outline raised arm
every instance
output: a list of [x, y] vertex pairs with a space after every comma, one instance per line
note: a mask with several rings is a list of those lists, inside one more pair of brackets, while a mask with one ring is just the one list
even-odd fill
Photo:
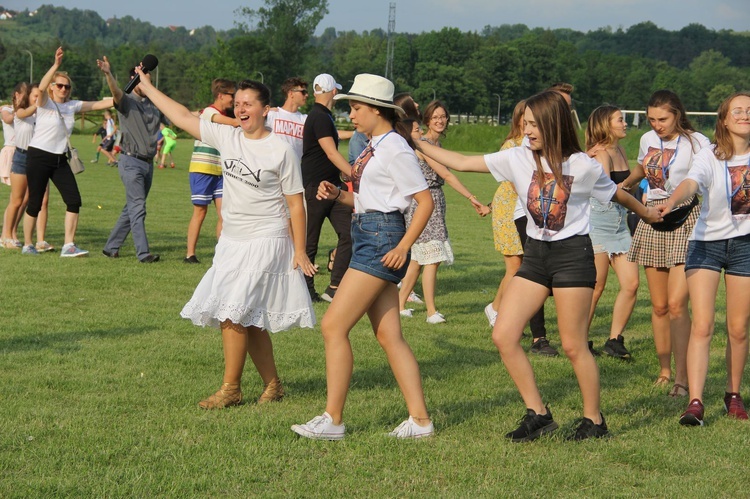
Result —
[[140, 77], [140, 82], [138, 87], [145, 96], [149, 98], [158, 109], [176, 126], [190, 134], [195, 138], [200, 140], [200, 119], [192, 114], [189, 109], [169, 97], [154, 87], [151, 83], [149, 75], [143, 73], [139, 67], [135, 71]]
[[55, 59], [53, 64], [41, 80], [38, 87], [40, 92], [38, 97], [37, 104], [40, 107], [46, 103], [48, 98], [48, 93], [47, 91], [56, 71], [58, 70], [63, 58], [64, 52], [61, 46], [57, 48], [55, 55]]
[[441, 148], [420, 140], [416, 143], [418, 150], [428, 157], [444, 165], [449, 168], [460, 171], [472, 172], [489, 173], [489, 169], [484, 160], [484, 155], [468, 156]]
[[97, 59], [97, 65], [105, 76], [108, 86], [113, 97], [113, 101], [115, 106], [121, 101], [124, 93], [111, 73], [111, 67], [107, 57], [103, 56], [102, 60]]

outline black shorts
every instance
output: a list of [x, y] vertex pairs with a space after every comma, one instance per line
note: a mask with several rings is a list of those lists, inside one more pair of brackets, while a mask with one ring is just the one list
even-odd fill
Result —
[[528, 237], [524, 247], [524, 255], [522, 265], [515, 275], [550, 288], [561, 288], [584, 287], [594, 288], [596, 281], [596, 271], [592, 244], [588, 235], [580, 235], [557, 241], [541, 241]]
[[109, 152], [113, 151], [115, 141], [114, 137], [109, 137], [101, 141], [100, 146], [105, 150]]

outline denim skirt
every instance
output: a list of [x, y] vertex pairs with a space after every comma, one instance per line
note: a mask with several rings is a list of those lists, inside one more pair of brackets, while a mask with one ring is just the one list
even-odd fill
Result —
[[405, 264], [399, 269], [392, 269], [384, 267], [381, 260], [386, 254], [397, 246], [403, 237], [406, 231], [403, 213], [397, 211], [387, 213], [377, 212], [354, 213], [352, 217], [351, 231], [352, 239], [352, 255], [349, 267], [374, 276], [397, 284], [405, 276], [411, 257], [409, 251]]

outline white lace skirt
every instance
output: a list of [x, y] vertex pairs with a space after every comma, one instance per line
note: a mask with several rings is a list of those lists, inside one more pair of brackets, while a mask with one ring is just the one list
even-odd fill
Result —
[[191, 299], [181, 311], [181, 316], [192, 321], [196, 325], [219, 327], [220, 323], [226, 320], [245, 326], [255, 326], [273, 333], [295, 327], [314, 327], [316, 320], [302, 269], [293, 269], [293, 244], [287, 228], [270, 234], [256, 235], [250, 240], [238, 240], [222, 235], [216, 247], [213, 263], [198, 285]]

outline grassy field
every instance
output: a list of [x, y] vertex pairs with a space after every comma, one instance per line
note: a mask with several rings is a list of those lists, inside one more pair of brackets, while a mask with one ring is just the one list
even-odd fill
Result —
[[[479, 219], [466, 201], [447, 187], [448, 224], [457, 263], [440, 269], [438, 306], [449, 322], [435, 326], [425, 324], [423, 307], [418, 306], [414, 318], [403, 322], [405, 333], [420, 363], [428, 405], [438, 433], [426, 441], [396, 442], [383, 436], [407, 416], [400, 392], [365, 318], [351, 332], [356, 364], [346, 411], [347, 435], [343, 442], [315, 442], [297, 438], [288, 428], [322, 412], [325, 401], [324, 352], [319, 330], [293, 330], [273, 335], [278, 366], [288, 395], [281, 403], [256, 406], [262, 383], [249, 365], [243, 383], [247, 404], [214, 413], [200, 410], [196, 403], [219, 387], [223, 366], [220, 336], [215, 330], [195, 328], [178, 313], [211, 263], [215, 214], [209, 212], [198, 252], [201, 265], [183, 265], [186, 227], [191, 213], [187, 168], [192, 143], [182, 139], [176, 149], [178, 169], [157, 170], [148, 203], [147, 227], [153, 251], [162, 255], [161, 263], [139, 265], [130, 241], [121, 249], [119, 261], [105, 258], [100, 251], [125, 201], [117, 170], [98, 163], [78, 177], [83, 199], [77, 243], [92, 253], [87, 259], [60, 259], [57, 252], [31, 257], [0, 249], [0, 370], [2, 374], [0, 421], [0, 497], [202, 496], [321, 497], [631, 497], [736, 497], [749, 493], [750, 425], [723, 417], [725, 322], [722, 293], [705, 397], [707, 427], [683, 428], [676, 422], [687, 401], [668, 399], [664, 390], [651, 388], [659, 369], [653, 349], [647, 289], [643, 278], [637, 307], [626, 333], [626, 344], [635, 358], [628, 363], [601, 357], [602, 408], [611, 429], [611, 439], [574, 443], [565, 441], [581, 411], [581, 399], [570, 364], [563, 358], [532, 358], [540, 388], [562, 428], [550, 437], [530, 444], [514, 445], [503, 438], [525, 410], [493, 344], [482, 309], [492, 299], [503, 272], [502, 258], [492, 247], [490, 219]], [[600, 348], [606, 338], [617, 282], [612, 274], [590, 336]], [[62, 242], [64, 204], [53, 188], [47, 240], [59, 248]], [[460, 177], [483, 202], [489, 202], [496, 186], [490, 176], [474, 174]], [[322, 268], [335, 236], [326, 225], [318, 261]], [[94, 154], [89, 135], [72, 138], [86, 160]], [[546, 304], [551, 342], [559, 346], [552, 300]], [[315, 282], [321, 293], [330, 277], [324, 270]], [[315, 304], [319, 321], [328, 304]], [[2, 185], [0, 193], [4, 207], [9, 190]]]

